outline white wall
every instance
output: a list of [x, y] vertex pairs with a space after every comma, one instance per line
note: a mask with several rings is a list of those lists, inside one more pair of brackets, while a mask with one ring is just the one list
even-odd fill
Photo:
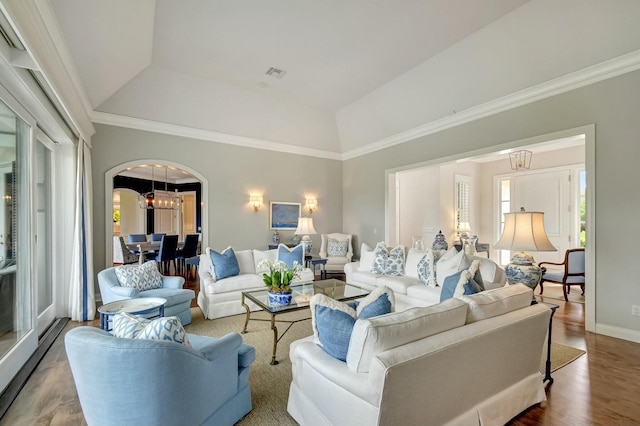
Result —
[[429, 167], [410, 172], [397, 173], [399, 191], [398, 195], [399, 213], [399, 241], [394, 243], [412, 247], [412, 237], [417, 236], [423, 237], [425, 246], [431, 244], [441, 225], [440, 214], [440, 172], [438, 167]]

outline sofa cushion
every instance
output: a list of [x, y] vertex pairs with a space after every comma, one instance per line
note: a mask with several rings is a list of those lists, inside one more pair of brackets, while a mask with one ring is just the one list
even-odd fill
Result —
[[393, 348], [464, 325], [466, 317], [467, 306], [462, 302], [456, 299], [451, 299], [441, 303], [427, 307], [417, 307], [402, 311], [367, 319], [359, 319], [355, 322], [348, 349], [346, 360], [348, 368], [355, 372], [365, 373], [369, 371], [370, 363], [376, 355]]
[[415, 285], [407, 288], [407, 296], [424, 301], [428, 302], [430, 304], [436, 304], [440, 302], [440, 295], [442, 287], [426, 286], [421, 284], [419, 285]]
[[171, 341], [182, 344], [188, 347], [192, 347], [180, 320], [177, 316], [169, 316], [155, 319], [149, 322], [134, 338], [138, 339]]
[[390, 288], [395, 292], [401, 294], [407, 294], [407, 289], [412, 286], [421, 284], [420, 283], [419, 279], [408, 276], [393, 276], [381, 275], [375, 283], [379, 286], [386, 286]]
[[239, 274], [249, 274], [256, 273], [253, 252], [253, 250], [241, 250], [239, 251], [235, 251], [235, 254], [239, 268]]
[[208, 294], [217, 294], [235, 291], [241, 291], [260, 288], [266, 288], [261, 276], [256, 274], [240, 274], [235, 276], [226, 278], [226, 279], [209, 284], [206, 284], [204, 291]]
[[370, 272], [372, 269], [375, 256], [374, 252], [366, 243], [362, 243], [360, 253], [360, 262], [358, 270], [364, 272]]
[[287, 264], [288, 266], [293, 267], [296, 262], [299, 265], [304, 266], [304, 260], [303, 262], [304, 252], [304, 247], [302, 243], [292, 248], [290, 248], [283, 244], [279, 244], [278, 249], [278, 260], [279, 260]]
[[115, 272], [119, 282], [122, 287], [135, 288], [138, 292], [162, 287], [162, 276], [155, 261], [149, 261], [141, 265], [122, 265], [115, 268]]
[[374, 286], [377, 282], [382, 276], [373, 273], [369, 271], [361, 271], [359, 269], [351, 273], [351, 277], [350, 279], [356, 282]]
[[238, 275], [240, 270], [233, 248], [229, 245], [221, 254], [211, 249], [209, 250], [215, 274], [216, 280], [220, 280], [229, 277]]
[[374, 253], [375, 253], [372, 271], [377, 274], [385, 275], [400, 276], [404, 275], [404, 246], [397, 246], [389, 250], [386, 246], [384, 242], [379, 242], [376, 246]]
[[264, 260], [271, 262], [275, 262], [278, 257], [278, 249], [274, 249], [265, 251], [262, 251], [254, 249], [253, 252], [254, 265], [255, 273], [261, 274], [269, 271], [267, 266], [263, 266], [261, 269], [257, 266]]
[[332, 238], [328, 238], [327, 251], [327, 257], [346, 257], [348, 250], [349, 244], [349, 240], [337, 240]]
[[437, 283], [442, 286], [446, 277], [447, 277], [455, 274], [460, 271], [467, 269], [472, 263], [463, 251], [457, 252], [452, 256], [448, 256], [451, 251], [448, 251], [446, 255], [439, 260], [436, 264]]
[[413, 248], [410, 248], [407, 253], [405, 265], [405, 273], [406, 275], [414, 278], [418, 278], [418, 267], [419, 263], [424, 257], [427, 253], [427, 251]]
[[469, 308], [467, 312], [466, 322], [470, 323], [504, 314], [531, 305], [533, 297], [533, 290], [523, 284], [514, 284], [486, 291], [476, 294], [465, 296], [460, 296], [459, 299], [467, 304]]
[[313, 296], [310, 301], [310, 308], [312, 316], [312, 325], [315, 342], [326, 352], [334, 358], [345, 361], [352, 329], [357, 317], [370, 318], [390, 313], [394, 308], [394, 296], [392, 291], [384, 286], [376, 289], [359, 301], [346, 303], [338, 301], [320, 293]]

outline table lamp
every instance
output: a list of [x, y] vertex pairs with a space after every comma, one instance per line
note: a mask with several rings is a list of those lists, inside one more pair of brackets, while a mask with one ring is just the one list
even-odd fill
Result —
[[293, 232], [297, 235], [302, 235], [301, 243], [303, 244], [305, 257], [310, 256], [310, 253], [312, 245], [310, 234], [315, 234], [317, 233], [313, 225], [313, 219], [306, 217], [299, 217], [297, 229]]
[[535, 290], [540, 281], [542, 273], [541, 268], [536, 265], [533, 256], [525, 251], [557, 251], [547, 237], [544, 226], [544, 212], [526, 212], [522, 207], [520, 212], [505, 213], [504, 229], [501, 237], [494, 247], [497, 249], [515, 251], [509, 263], [505, 268], [506, 277], [509, 284], [522, 283]]

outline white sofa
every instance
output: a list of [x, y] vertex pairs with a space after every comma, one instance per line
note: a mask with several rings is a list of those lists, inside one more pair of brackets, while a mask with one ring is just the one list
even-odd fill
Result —
[[[201, 255], [198, 270], [200, 281], [200, 289], [197, 300], [198, 304], [206, 319], [213, 319], [247, 312], [241, 304], [241, 295], [242, 291], [262, 290], [266, 289], [262, 276], [256, 272], [259, 263], [263, 260], [276, 261], [278, 256], [278, 249], [262, 251], [253, 249], [234, 251], [240, 270], [238, 275], [222, 279], [216, 280], [210, 255], [210, 249], [208, 246]], [[315, 280], [312, 269], [304, 268], [299, 279], [293, 282], [307, 282]], [[247, 304], [251, 310], [260, 310], [258, 306], [247, 300]]]
[[502, 425], [527, 408], [546, 399], [542, 375], [539, 368], [551, 312], [545, 304], [530, 305], [533, 291], [521, 283], [445, 301], [428, 307], [417, 307], [368, 319], [358, 319], [353, 329], [345, 362], [332, 357], [316, 344], [313, 336], [293, 342], [290, 347], [292, 377], [287, 410], [300, 425]]
[[418, 264], [427, 251], [410, 248], [405, 254], [405, 275], [401, 276], [382, 275], [371, 272], [373, 266], [374, 252], [366, 243], [362, 244], [360, 261], [346, 264], [344, 268], [347, 282], [372, 291], [378, 286], [386, 286], [393, 290], [396, 303], [396, 310], [402, 310], [416, 306], [429, 306], [440, 302], [440, 295], [444, 278], [448, 275], [467, 268], [473, 260], [480, 260], [480, 271], [485, 289], [492, 289], [504, 286], [506, 282], [506, 276], [503, 270], [496, 263], [489, 259], [477, 256], [469, 256], [462, 252], [458, 252], [454, 247], [450, 248], [446, 255], [442, 257], [442, 261], [447, 260], [447, 267], [436, 268], [439, 286], [427, 285], [423, 284], [418, 277], [417, 268]]

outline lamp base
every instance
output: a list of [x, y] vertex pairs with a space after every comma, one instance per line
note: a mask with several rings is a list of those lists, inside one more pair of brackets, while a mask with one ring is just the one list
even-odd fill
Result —
[[[532, 289], [535, 293], [535, 289], [539, 283], [542, 275], [542, 270], [534, 262], [533, 256], [527, 253], [519, 252], [513, 255], [511, 262], [505, 268], [505, 272], [507, 281], [510, 285], [521, 283]], [[535, 301], [535, 294], [533, 300]]]
[[305, 257], [310, 256], [312, 245], [312, 241], [309, 235], [304, 235], [301, 240], [301, 242], [303, 245], [304, 251], [304, 255]]

